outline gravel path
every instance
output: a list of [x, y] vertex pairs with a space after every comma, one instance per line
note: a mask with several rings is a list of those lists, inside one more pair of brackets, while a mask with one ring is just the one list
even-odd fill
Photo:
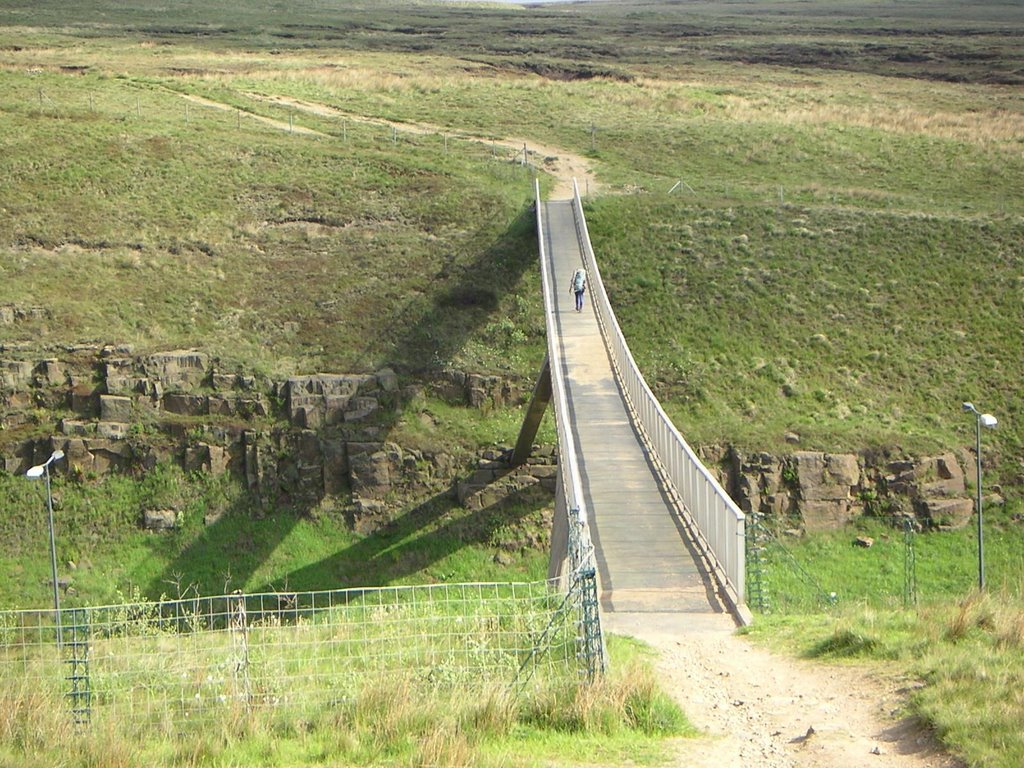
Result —
[[675, 765], [695, 768], [962, 768], [962, 764], [940, 750], [931, 734], [912, 719], [899, 716], [909, 682], [886, 678], [865, 667], [831, 665], [789, 658], [766, 651], [735, 634], [734, 624], [727, 615], [606, 613], [603, 617], [607, 631], [635, 636], [656, 648], [659, 678], [705, 737], [679, 740]]

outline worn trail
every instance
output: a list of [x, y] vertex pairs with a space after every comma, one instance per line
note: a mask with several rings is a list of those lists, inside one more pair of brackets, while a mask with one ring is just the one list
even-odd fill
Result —
[[829, 665], [777, 655], [757, 647], [736, 633], [728, 616], [699, 616], [681, 613], [613, 614], [605, 616], [605, 627], [613, 632], [632, 635], [650, 644], [656, 650], [659, 679], [681, 705], [689, 718], [705, 735], [697, 739], [679, 739], [674, 765], [689, 768], [962, 768], [962, 764], [941, 750], [931, 734], [913, 719], [900, 714], [910, 682], [893, 679], [866, 668]]

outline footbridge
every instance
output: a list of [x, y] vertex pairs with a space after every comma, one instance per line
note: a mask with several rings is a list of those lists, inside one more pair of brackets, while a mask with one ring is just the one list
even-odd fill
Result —
[[[638, 371], [606, 294], [590, 240], [578, 188], [574, 185], [573, 199], [543, 202], [536, 187], [536, 212], [548, 345], [547, 355], [513, 455], [513, 462], [526, 460], [541, 417], [548, 403], [553, 406], [559, 442], [559, 475], [550, 576], [568, 578], [581, 569], [596, 568], [598, 613], [731, 614], [741, 624], [749, 620], [744, 593], [745, 517], [673, 425]], [[583, 311], [577, 312], [569, 280], [581, 265], [588, 273], [588, 287]]]

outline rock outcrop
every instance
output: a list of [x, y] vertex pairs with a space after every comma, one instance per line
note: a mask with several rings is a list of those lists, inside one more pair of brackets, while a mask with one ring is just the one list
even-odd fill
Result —
[[732, 450], [719, 459], [720, 479], [744, 512], [753, 513], [784, 528], [797, 527], [807, 531], [835, 529], [843, 526], [859, 515], [908, 517], [922, 528], [958, 527], [967, 523], [973, 511], [973, 502], [967, 495], [963, 470], [954, 455], [949, 453], [934, 457], [874, 458], [874, 454], [840, 454], [800, 451], [783, 457], [764, 453], [745, 454]]

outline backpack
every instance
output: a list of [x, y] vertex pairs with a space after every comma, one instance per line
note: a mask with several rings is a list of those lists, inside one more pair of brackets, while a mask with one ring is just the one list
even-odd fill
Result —
[[584, 290], [586, 282], [586, 272], [582, 269], [578, 269], [573, 276], [573, 289], [578, 292]]

